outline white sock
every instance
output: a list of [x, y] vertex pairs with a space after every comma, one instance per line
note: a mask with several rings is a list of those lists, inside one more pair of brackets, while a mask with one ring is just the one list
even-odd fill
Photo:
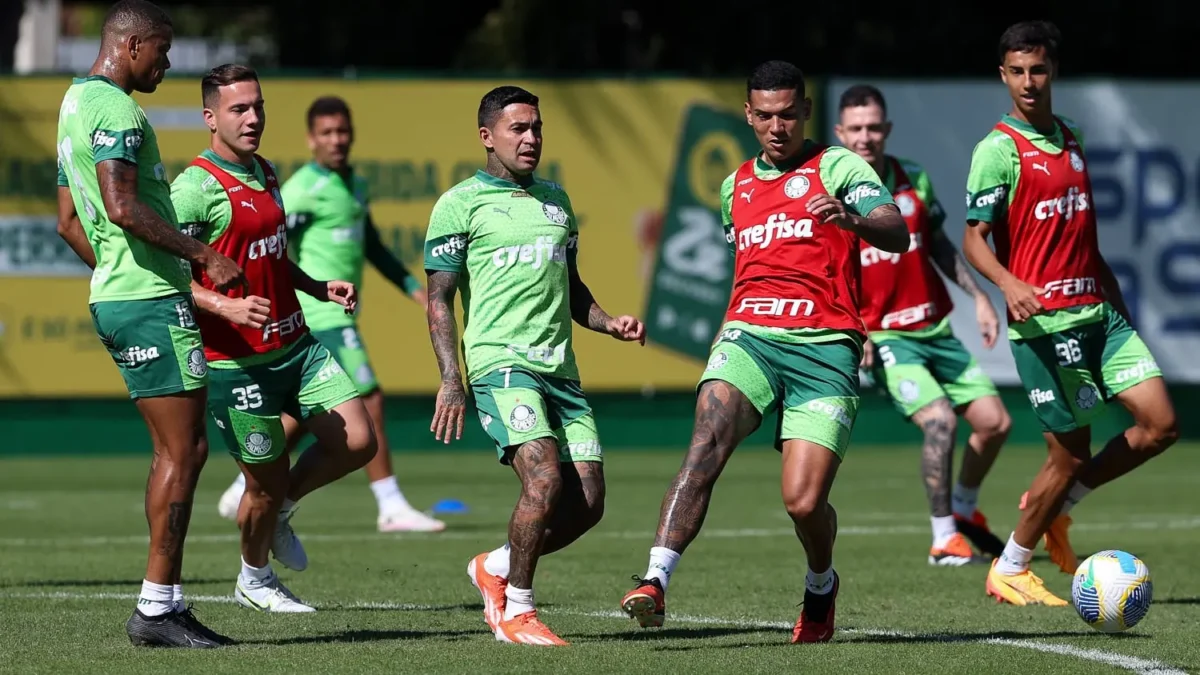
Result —
[[670, 578], [682, 554], [665, 547], [652, 547], [650, 551], [649, 564], [644, 580], [657, 579], [665, 592], [669, 582]]
[[245, 585], [249, 587], [257, 587], [263, 585], [274, 577], [274, 572], [269, 562], [260, 568], [249, 565], [242, 557], [241, 564], [241, 577]]
[[822, 595], [830, 593], [833, 589], [834, 575], [832, 564], [829, 569], [821, 573], [816, 573], [810, 568], [807, 573], [805, 583], [807, 590], [818, 595]]
[[173, 585], [156, 584], [144, 579], [138, 601], [138, 610], [147, 617], [161, 616], [174, 611], [174, 590]]
[[933, 536], [933, 548], [938, 549], [943, 548], [957, 532], [954, 515], [941, 517], [931, 516], [931, 521]]
[[183, 594], [182, 585], [180, 584], [175, 584], [172, 588], [172, 597], [175, 612], [182, 612], [187, 609]]
[[290, 499], [285, 498], [281, 505], [280, 514], [282, 515], [288, 513], [295, 508], [297, 502]]
[[502, 579], [508, 579], [508, 553], [509, 551], [508, 542], [505, 542], [503, 546], [489, 553], [487, 557], [483, 559], [483, 571], [495, 577], [499, 577]]
[[244, 491], [246, 481], [244, 474], [239, 473], [233, 482], [232, 486], [237, 486]]
[[974, 514], [976, 510], [978, 501], [978, 496], [980, 488], [967, 488], [957, 483], [952, 490], [952, 513], [966, 519], [970, 519]]
[[391, 513], [408, 510], [412, 508], [400, 489], [395, 476], [390, 476], [370, 483], [370, 488], [375, 496], [380, 514]]
[[1011, 534], [1009, 539], [1000, 558], [999, 558], [995, 568], [998, 573], [1006, 575], [1013, 575], [1020, 574], [1028, 570], [1030, 561], [1032, 557], [1032, 549], [1025, 548], [1015, 543]]
[[1070, 488], [1066, 499], [1060, 512], [1060, 515], [1066, 515], [1088, 494], [1093, 490], [1089, 489], [1079, 482], [1075, 482]]
[[507, 602], [504, 614], [504, 620], [509, 620], [521, 614], [534, 610], [533, 589], [519, 589], [511, 585], [507, 585], [505, 593]]

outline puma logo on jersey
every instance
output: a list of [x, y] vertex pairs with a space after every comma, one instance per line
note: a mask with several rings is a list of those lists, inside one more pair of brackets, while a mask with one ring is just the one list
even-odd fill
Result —
[[493, 207], [493, 212], [499, 214], [505, 215], [507, 217], [511, 220], [511, 214], [510, 216], [511, 206], [506, 209], [502, 209], [498, 207]]
[[765, 224], [751, 226], [744, 228], [737, 233], [739, 250], [744, 250], [752, 246], [757, 246], [765, 250], [772, 242], [781, 239], [809, 238], [813, 237], [812, 229], [813, 221], [807, 218], [798, 220], [791, 218], [785, 213], [777, 213], [769, 216]]
[[1044, 172], [1047, 176], [1051, 175], [1050, 171], [1048, 167], [1048, 162], [1044, 162], [1040, 164], [1034, 161], [1031, 165], [1032, 169], [1037, 170]]
[[740, 197], [745, 199], [750, 204], [752, 196], [754, 189], [752, 189], [748, 192], [741, 192]]
[[1090, 210], [1089, 195], [1085, 192], [1076, 187], [1070, 187], [1066, 195], [1060, 197], [1039, 202], [1034, 206], [1034, 216], [1039, 220], [1046, 220], [1060, 214], [1069, 220], [1078, 212]]
[[254, 204], [252, 199], [249, 201], [241, 200], [241, 206], [249, 209], [257, 213], [257, 210]]
[[261, 238], [250, 244], [249, 249], [248, 256], [250, 260], [254, 260], [271, 256], [280, 259], [286, 254], [287, 236], [286, 225], [280, 224], [277, 228], [276, 233], [269, 236]]

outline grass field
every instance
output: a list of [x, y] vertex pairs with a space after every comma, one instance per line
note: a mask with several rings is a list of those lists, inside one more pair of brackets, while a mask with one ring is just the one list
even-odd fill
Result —
[[[1155, 602], [1145, 621], [1127, 635], [1103, 636], [1083, 624], [1071, 609], [998, 607], [984, 595], [984, 568], [935, 569], [926, 565], [929, 531], [916, 449], [853, 447], [833, 492], [841, 527], [834, 561], [843, 581], [837, 616], [839, 631], [832, 645], [787, 645], [801, 598], [805, 558], [779, 501], [777, 453], [760, 449], [739, 450], [719, 484], [704, 532], [684, 557], [671, 584], [666, 628], [644, 632], [616, 611], [633, 574], [643, 574], [663, 491], [681, 459], [677, 453], [609, 452], [607, 513], [603, 524], [574, 546], [541, 562], [535, 588], [544, 620], [573, 646], [556, 650], [498, 644], [484, 626], [479, 596], [464, 575], [469, 557], [501, 543], [517, 487], [515, 478], [487, 453], [409, 454], [396, 456], [402, 487], [418, 507], [448, 496], [468, 502], [470, 514], [445, 517], [451, 527], [440, 535], [386, 536], [374, 532], [374, 502], [360, 474], [306, 498], [293, 522], [307, 546], [311, 567], [301, 574], [277, 568], [292, 590], [321, 610], [309, 615], [259, 615], [232, 605], [231, 591], [238, 568], [235, 525], [217, 516], [216, 499], [234, 474], [229, 458], [214, 451], [203, 478], [187, 548], [184, 588], [203, 622], [243, 643], [227, 650], [186, 652], [132, 649], [123, 630], [143, 573], [145, 540], [142, 500], [147, 464], [143, 457], [0, 460], [0, 672], [106, 672], [617, 672], [781, 672], [785, 669], [825, 673], [1141, 672], [1162, 675], [1200, 670], [1200, 578], [1189, 573], [1200, 549], [1196, 446], [1182, 445], [1122, 481], [1093, 494], [1075, 510], [1074, 543], [1081, 554], [1115, 546], [1145, 559], [1155, 580]], [[1038, 448], [1011, 448], [1001, 457], [981, 496], [981, 506], [1004, 538], [1016, 520], [1016, 502], [1044, 455]], [[1041, 554], [1034, 565], [1053, 590], [1069, 598], [1070, 577], [1057, 572]]]

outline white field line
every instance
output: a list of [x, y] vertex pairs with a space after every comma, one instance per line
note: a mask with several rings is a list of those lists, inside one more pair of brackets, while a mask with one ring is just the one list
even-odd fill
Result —
[[[1038, 651], [1108, 665], [1142, 675], [1188, 675], [1185, 671], [1156, 660], [1135, 657], [1098, 649], [1086, 649], [1058, 643], [982, 636], [962, 636], [912, 633], [890, 630], [846, 628], [838, 631], [845, 634], [922, 640], [945, 643], [979, 643]], [[672, 614], [670, 622], [682, 624], [787, 630], [792, 629], [792, 623], [785, 622], [735, 619]], [[42, 593], [0, 593], [0, 599], [83, 600], [115, 600], [130, 601], [136, 598], [136, 594], [107, 592], [101, 593], [46, 592]], [[341, 608], [362, 608], [404, 611], [431, 611], [439, 608], [429, 605], [381, 602], [354, 602], [324, 606], [332, 611]], [[625, 615], [616, 611], [588, 611], [552, 608], [543, 611], [553, 614], [600, 618], [626, 619]], [[233, 596], [189, 595], [187, 599], [199, 602], [234, 604]], [[319, 609], [324, 605], [313, 603]]]
[[[504, 524], [497, 524], [495, 532], [481, 530], [469, 531], [450, 531], [430, 534], [420, 533], [405, 534], [368, 532], [356, 533], [322, 533], [306, 532], [300, 523], [297, 533], [303, 542], [343, 543], [348, 542], [381, 542], [418, 539], [425, 541], [447, 540], [456, 541], [491, 540], [504, 531]], [[38, 538], [10, 537], [0, 538], [0, 547], [95, 547], [117, 545], [146, 545], [149, 537], [143, 535], [85, 537], [69, 536]], [[1174, 519], [1113, 522], [1078, 523], [1072, 526], [1072, 531], [1126, 531], [1189, 530], [1200, 529], [1200, 517]], [[840, 525], [837, 536], [898, 536], [930, 533], [927, 525], [861, 526]], [[700, 537], [733, 539], [746, 538], [794, 537], [794, 529], [789, 528], [766, 528], [706, 529], [701, 531]], [[588, 539], [652, 540], [654, 533], [647, 531], [599, 531], [589, 534]], [[187, 544], [220, 544], [237, 542], [240, 538], [236, 530], [225, 534], [192, 534], [187, 537]]]

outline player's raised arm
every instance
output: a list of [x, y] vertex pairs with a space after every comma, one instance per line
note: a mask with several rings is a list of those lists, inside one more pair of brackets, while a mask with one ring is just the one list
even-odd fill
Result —
[[384, 244], [369, 212], [368, 211], [364, 225], [364, 244], [366, 258], [377, 270], [381, 275], [415, 301], [423, 305], [427, 302], [426, 293], [420, 282], [406, 267]]
[[82, 261], [92, 269], [96, 267], [96, 257], [80, 221], [71, 192], [60, 175], [60, 182], [57, 189], [57, 201], [58, 213], [57, 232]]

